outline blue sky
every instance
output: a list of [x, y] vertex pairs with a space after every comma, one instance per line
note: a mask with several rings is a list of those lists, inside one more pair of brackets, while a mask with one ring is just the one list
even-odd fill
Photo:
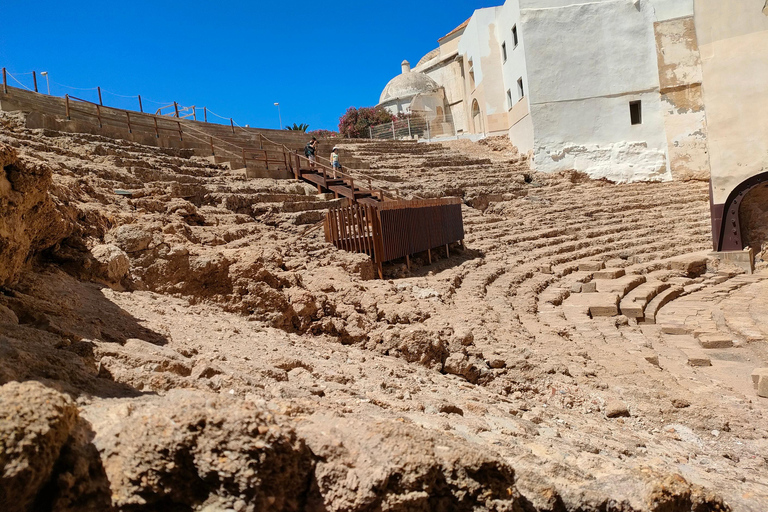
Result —
[[[52, 94], [62, 96], [67, 93], [90, 100], [97, 100], [96, 86], [101, 86], [105, 105], [138, 109], [136, 95], [141, 93], [145, 111], [156, 110], [164, 101], [209, 108], [212, 112], [253, 127], [278, 128], [278, 111], [273, 102], [279, 102], [283, 123], [308, 123], [311, 129], [337, 129], [338, 118], [350, 106], [374, 106], [384, 85], [400, 71], [400, 62], [406, 58], [414, 64], [435, 46], [440, 38], [472, 15], [475, 9], [502, 4], [503, 0], [492, 1], [470, 0], [311, 2], [249, 1], [103, 1], [2, 0], [2, 19], [17, 20], [15, 24], [5, 23], [0, 34], [0, 67], [5, 67], [26, 86], [32, 87], [31, 71], [48, 71]], [[39, 89], [45, 93], [45, 78], [38, 76]], [[10, 85], [18, 86], [10, 77]]]

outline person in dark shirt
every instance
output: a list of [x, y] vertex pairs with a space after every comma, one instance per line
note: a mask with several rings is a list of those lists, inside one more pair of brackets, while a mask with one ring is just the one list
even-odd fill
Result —
[[316, 161], [317, 141], [316, 137], [312, 137], [311, 141], [308, 142], [305, 146], [305, 155], [309, 160], [310, 170], [315, 170], [316, 166]]

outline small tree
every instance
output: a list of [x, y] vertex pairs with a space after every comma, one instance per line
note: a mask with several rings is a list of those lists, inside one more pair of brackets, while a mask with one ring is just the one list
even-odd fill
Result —
[[394, 116], [381, 106], [374, 107], [363, 107], [358, 109], [351, 106], [339, 120], [339, 131], [342, 136], [352, 138], [364, 138], [369, 136], [368, 127], [390, 122], [394, 119]]
[[288, 125], [284, 128], [287, 130], [306, 132], [309, 126], [308, 124], [299, 124], [293, 123], [293, 126], [289, 125]]

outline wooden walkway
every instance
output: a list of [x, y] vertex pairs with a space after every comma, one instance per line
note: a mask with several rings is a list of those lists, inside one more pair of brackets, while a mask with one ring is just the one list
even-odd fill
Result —
[[450, 254], [449, 244], [459, 242], [463, 244], [464, 232], [460, 198], [452, 198], [403, 200], [391, 197], [385, 190], [371, 186], [371, 180], [367, 180], [367, 186], [360, 186], [361, 181], [366, 184], [366, 178], [356, 180], [350, 175], [318, 163], [315, 170], [302, 168], [303, 158], [295, 153], [291, 156], [290, 165], [296, 179], [311, 183], [317, 187], [319, 193], [333, 193], [337, 198], [343, 197], [348, 200], [348, 205], [330, 209], [324, 221], [325, 239], [340, 249], [369, 255], [376, 266], [380, 278], [383, 278], [383, 263], [404, 257], [409, 268], [411, 255], [425, 251], [431, 264], [432, 250], [445, 247], [446, 255]]

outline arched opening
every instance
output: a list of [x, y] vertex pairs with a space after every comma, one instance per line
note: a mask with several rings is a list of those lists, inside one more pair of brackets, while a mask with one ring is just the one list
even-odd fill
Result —
[[743, 200], [739, 209], [739, 222], [742, 234], [742, 242], [744, 247], [750, 246], [754, 251], [756, 260], [768, 261], [768, 183], [764, 183], [754, 187], [745, 195]]
[[[767, 228], [760, 226], [761, 218], [764, 225], [768, 216], [759, 213], [768, 209], [768, 193], [765, 189], [768, 184], [768, 171], [751, 177], [735, 187], [724, 204], [718, 205], [712, 205], [713, 234], [715, 241], [715, 251], [742, 251], [746, 245], [758, 243], [762, 245], [751, 245], [757, 253], [765, 241], [760, 242], [761, 233]], [[747, 207], [744, 209], [744, 202], [748, 199]], [[749, 234], [745, 233], [746, 228], [751, 232]], [[755, 194], [751, 194], [754, 190]]]
[[473, 133], [482, 133], [482, 116], [480, 111], [479, 104], [475, 98], [472, 103], [472, 112], [473, 126], [474, 128]]

